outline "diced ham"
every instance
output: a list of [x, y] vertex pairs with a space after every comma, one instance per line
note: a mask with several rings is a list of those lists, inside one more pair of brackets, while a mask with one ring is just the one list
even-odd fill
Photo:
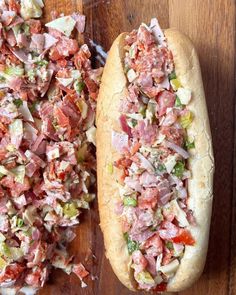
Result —
[[31, 49], [37, 51], [39, 53], [41, 53], [43, 51], [45, 44], [45, 36], [42, 34], [33, 34], [31, 37], [31, 41], [32, 39], [30, 46]]
[[16, 16], [16, 12], [14, 11], [3, 10], [1, 17], [1, 20], [4, 26], [9, 26], [15, 17]]
[[7, 41], [11, 47], [14, 47], [15, 46], [17, 42], [13, 31], [11, 30], [10, 30], [6, 33], [6, 37]]
[[76, 22], [75, 26], [76, 28], [79, 33], [83, 33], [85, 28], [85, 22], [86, 18], [85, 15], [83, 15], [79, 13], [73, 13], [71, 16]]
[[154, 256], [152, 255], [146, 255], [148, 254], [144, 255], [147, 261], [148, 261], [147, 270], [154, 276], [156, 276], [157, 273], [156, 268], [156, 260]]
[[158, 180], [157, 181], [157, 177], [153, 174], [151, 174], [146, 171], [142, 173], [139, 179], [140, 180], [140, 184], [144, 186], [145, 187], [151, 187], [156, 185]]
[[142, 194], [141, 195], [138, 199], [138, 207], [141, 209], [148, 209], [152, 208], [153, 210], [156, 206], [159, 198], [159, 192], [157, 188], [147, 188], [144, 190], [142, 190]]
[[142, 190], [141, 186], [138, 179], [129, 177], [126, 177], [124, 181], [127, 186], [134, 190], [138, 192], [141, 192]]
[[128, 147], [128, 135], [124, 134], [125, 133], [120, 133], [113, 131], [112, 132], [112, 145], [118, 152], [123, 153]]
[[44, 49], [46, 49], [46, 50], [50, 48], [55, 45], [58, 41], [58, 39], [53, 37], [53, 36], [47, 33], [42, 34], [44, 35], [45, 40], [44, 45]]
[[20, 47], [28, 47], [29, 45], [29, 41], [28, 43], [27, 36], [25, 34], [21, 33], [20, 32], [17, 36], [17, 45]]
[[161, 229], [158, 231], [161, 238], [165, 240], [169, 240], [177, 236], [178, 236], [179, 232], [179, 228], [172, 223], [168, 221], [164, 221], [162, 225], [162, 229]]
[[153, 144], [156, 138], [157, 134], [157, 130], [158, 130], [157, 126], [149, 124], [146, 120], [141, 120], [143, 121], [138, 121], [138, 123], [134, 129], [132, 129], [132, 133], [134, 138], [139, 138], [141, 142], [145, 145], [149, 145]]
[[144, 271], [148, 264], [148, 262], [141, 252], [140, 250], [137, 250], [132, 253], [132, 259], [134, 263], [138, 268], [136, 268], [136, 271], [139, 272]]
[[167, 108], [172, 108], [174, 106], [175, 100], [175, 94], [170, 92], [166, 90], [165, 90], [161, 92], [160, 92], [157, 98], [157, 100], [159, 107], [159, 116], [163, 116], [166, 112]]
[[140, 85], [140, 86], [145, 88], [146, 87], [151, 87], [153, 86], [153, 82], [152, 75], [151, 73], [141, 72], [141, 73], [138, 78], [138, 82]]
[[150, 33], [145, 26], [140, 26], [138, 31], [137, 38], [138, 36], [138, 41], [144, 45], [145, 46], [149, 46], [155, 43], [155, 40], [152, 34], [150, 34]]

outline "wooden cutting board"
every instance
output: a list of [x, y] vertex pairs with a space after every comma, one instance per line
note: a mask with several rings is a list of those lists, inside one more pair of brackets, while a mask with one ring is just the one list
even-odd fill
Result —
[[[87, 22], [85, 39], [91, 38], [108, 51], [115, 37], [122, 31], [128, 31], [138, 27], [141, 22], [147, 22], [154, 16], [158, 18], [163, 28], [176, 27], [189, 36], [196, 46], [200, 59], [212, 131], [216, 165], [213, 214], [209, 249], [207, 261], [204, 273], [199, 281], [192, 287], [178, 295], [236, 295], [236, 172], [236, 156], [233, 152], [236, 145], [235, 121], [235, 82], [234, 78], [235, 64], [235, 15], [236, 7], [234, 0], [187, 0], [112, 0], [108, 1], [88, 0], [46, 0], [45, 15], [48, 20], [52, 9], [68, 14], [74, 11], [83, 11], [87, 17]], [[79, 280], [74, 275], [68, 276], [59, 271], [54, 271], [48, 284], [39, 294], [44, 295], [125, 295], [132, 294], [117, 281], [104, 255], [103, 241], [99, 226], [99, 221], [96, 201], [90, 212], [85, 211], [80, 225], [77, 230], [77, 237], [71, 246], [71, 253], [75, 254], [77, 259], [83, 262], [93, 275], [99, 278], [95, 280], [87, 279], [88, 287], [81, 289]]]

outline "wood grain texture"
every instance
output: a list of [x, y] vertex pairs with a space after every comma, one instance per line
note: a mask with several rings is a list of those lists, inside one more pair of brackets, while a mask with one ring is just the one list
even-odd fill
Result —
[[[96, 0], [47, 0], [45, 11], [48, 20], [52, 9], [67, 14], [73, 11], [83, 11], [87, 17], [85, 40], [92, 39], [108, 50], [116, 36], [123, 31], [129, 31], [139, 26], [140, 22], [148, 22], [153, 16], [158, 17], [162, 28], [176, 27], [190, 37], [193, 41], [199, 54], [211, 125], [216, 166], [214, 193], [214, 202], [210, 241], [207, 263], [202, 277], [193, 287], [178, 295], [236, 295], [236, 168], [236, 131], [235, 62], [235, 25], [236, 5], [234, 0], [187, 0], [112, 0], [108, 1]], [[39, 295], [93, 295], [125, 295], [132, 294], [120, 284], [114, 275], [108, 262], [104, 255], [102, 236], [98, 224], [99, 224], [96, 201], [90, 212], [84, 212], [82, 221], [77, 230], [77, 237], [71, 246], [71, 253], [75, 254], [77, 259], [81, 260], [93, 274], [99, 276], [98, 280], [87, 280], [88, 288], [81, 289], [79, 280], [73, 275], [68, 276], [59, 271], [54, 272], [49, 282]], [[96, 259], [91, 256], [95, 253]]]

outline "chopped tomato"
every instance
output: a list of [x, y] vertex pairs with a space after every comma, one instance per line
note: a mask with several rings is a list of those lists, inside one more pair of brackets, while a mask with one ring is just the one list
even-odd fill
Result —
[[186, 230], [181, 230], [180, 235], [177, 236], [173, 238], [172, 239], [173, 242], [176, 243], [187, 245], [191, 245], [191, 246], [195, 244], [195, 241], [190, 232]]
[[14, 11], [17, 13], [20, 13], [20, 7], [21, 9], [20, 5], [21, 4], [19, 4], [14, 0], [9, 0], [8, 4], [9, 2], [9, 10]]
[[57, 65], [59, 65], [61, 67], [65, 68], [67, 65], [67, 60], [64, 58], [60, 58], [62, 59], [57, 60]]
[[141, 209], [150, 209], [155, 208], [157, 203], [157, 199], [155, 198], [154, 200], [154, 198], [151, 200], [147, 200], [144, 198], [140, 197], [139, 199], [138, 197], [138, 207]]
[[18, 279], [21, 274], [24, 270], [24, 267], [17, 263], [9, 265], [8, 265], [5, 270], [5, 271], [0, 274], [0, 283], [1, 283], [8, 280], [14, 280]]
[[175, 100], [175, 94], [170, 92], [171, 91], [164, 90], [158, 94], [157, 100], [159, 107], [159, 116], [163, 116], [166, 112], [167, 108], [170, 108], [174, 106]]
[[167, 284], [163, 282], [164, 283], [161, 283], [155, 287], [154, 291], [157, 292], [163, 292], [167, 290]]
[[27, 22], [29, 22], [30, 29], [30, 33], [32, 34], [36, 34], [41, 32], [42, 28], [40, 20], [37, 20], [31, 19]]
[[56, 61], [62, 58], [62, 56], [59, 52], [57, 48], [55, 46], [51, 48], [50, 51], [49, 55], [51, 60], [54, 61]]
[[122, 157], [124, 158], [121, 158], [114, 163], [116, 164], [114, 164], [116, 167], [121, 169], [122, 168], [129, 168], [132, 163], [132, 161], [128, 158]]
[[[0, 149], [0, 161], [5, 159], [5, 157], [7, 153], [7, 151], [3, 149]], [[0, 124], [0, 128], [1, 130], [1, 126]]]
[[138, 153], [139, 148], [141, 147], [141, 143], [139, 142], [137, 142], [132, 146], [130, 151], [131, 155], [134, 155], [137, 151]]
[[85, 268], [82, 263], [77, 263], [79, 264], [75, 264], [73, 267], [73, 272], [81, 279], [82, 279], [89, 275], [89, 273]]

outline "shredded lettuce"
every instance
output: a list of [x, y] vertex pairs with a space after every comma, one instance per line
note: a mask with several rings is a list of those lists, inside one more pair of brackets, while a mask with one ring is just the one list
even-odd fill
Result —
[[26, 20], [32, 18], [40, 18], [42, 15], [42, 7], [44, 6], [42, 1], [38, 0], [21, 0], [21, 8], [20, 13], [22, 17]]
[[191, 98], [191, 90], [189, 89], [184, 88], [180, 87], [179, 87], [176, 93], [176, 94], [180, 101], [182, 105], [186, 105], [190, 102]]
[[86, 134], [88, 142], [90, 142], [94, 144], [96, 147], [96, 128], [95, 126], [91, 126], [86, 132]]
[[71, 78], [60, 78], [56, 77], [57, 81], [62, 85], [65, 87], [69, 86], [73, 81], [75, 79]]
[[24, 75], [24, 68], [22, 68], [17, 66], [15, 67], [11, 66], [10, 68], [10, 66], [6, 68], [4, 72], [5, 72], [6, 75], [11, 76], [16, 76], [20, 77]]
[[71, 16], [65, 16], [58, 18], [46, 24], [45, 26], [50, 28], [55, 29], [66, 35], [68, 37], [70, 36], [75, 26], [76, 22]]
[[140, 283], [150, 285], [155, 285], [155, 282], [151, 275], [148, 271], [144, 270], [144, 271], [139, 272], [136, 276], [137, 281]]
[[160, 271], [168, 277], [170, 277], [174, 275], [174, 274], [177, 270], [179, 266], [179, 262], [178, 259], [174, 259], [176, 260], [171, 261], [169, 264], [161, 266], [159, 269]]
[[23, 184], [24, 183], [25, 171], [25, 167], [24, 165], [20, 165], [15, 168], [10, 171], [16, 176], [14, 178], [16, 182]]

